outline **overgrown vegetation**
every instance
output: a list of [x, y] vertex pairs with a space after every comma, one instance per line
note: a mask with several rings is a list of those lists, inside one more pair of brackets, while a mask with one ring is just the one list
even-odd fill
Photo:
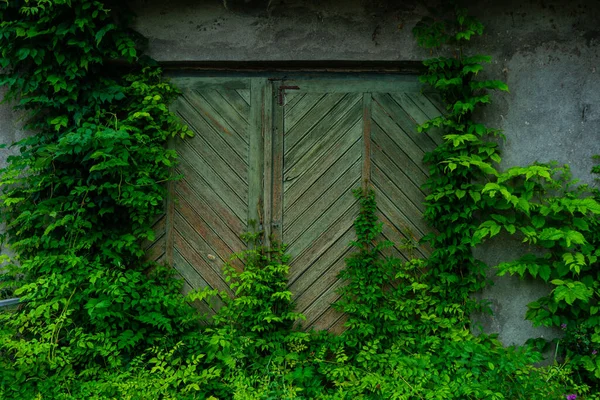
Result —
[[[175, 155], [164, 146], [167, 138], [188, 133], [168, 111], [167, 104], [178, 92], [160, 79], [160, 70], [146, 66], [137, 58], [139, 38], [129, 30], [122, 3], [79, 0], [1, 1], [0, 6], [0, 84], [8, 87], [8, 96], [28, 117], [28, 127], [37, 133], [15, 145], [19, 150], [0, 177], [2, 188], [0, 219], [8, 224], [5, 240], [16, 253], [0, 286], [14, 292], [25, 301], [17, 312], [0, 314], [0, 399], [95, 399], [303, 399], [559, 399], [571, 394], [593, 399], [600, 378], [598, 304], [598, 195], [569, 182], [568, 169], [537, 165], [500, 172], [494, 167], [500, 160], [494, 139], [500, 133], [475, 121], [472, 113], [490, 100], [488, 90], [509, 90], [503, 82], [476, 80], [488, 56], [465, 56], [462, 45], [484, 28], [461, 9], [453, 21], [424, 21], [414, 29], [419, 42], [426, 47], [450, 46], [454, 56], [429, 59], [423, 80], [441, 93], [448, 107], [446, 115], [422, 124], [419, 130], [441, 129], [444, 143], [425, 157], [430, 166], [426, 217], [439, 233], [428, 238], [435, 252], [428, 260], [414, 259], [407, 262], [381, 256], [381, 250], [393, 244], [378, 239], [382, 228], [375, 215], [375, 199], [372, 191], [356, 191], [362, 208], [356, 224], [355, 250], [341, 276], [348, 282], [336, 307], [348, 315], [347, 330], [340, 336], [297, 330], [303, 316], [294, 313], [286, 279], [288, 268], [284, 245], [262, 248], [260, 233], [245, 237], [252, 249], [237, 256], [245, 266], [242, 272], [229, 265], [225, 271], [235, 297], [209, 290], [181, 297], [179, 284], [164, 267], [145, 261], [140, 241], [153, 238], [151, 224], [160, 212]], [[492, 336], [470, 334], [469, 313], [484, 308], [472, 299], [472, 294], [486, 285], [484, 265], [472, 257], [472, 246], [497, 235], [503, 230], [545, 250], [499, 267], [501, 272], [538, 277], [554, 286], [552, 293], [529, 306], [528, 317], [536, 323], [564, 328], [566, 334], [559, 344], [560, 363], [546, 368], [532, 367], [541, 357], [534, 347], [505, 348]], [[216, 317], [205, 320], [187, 303], [217, 297], [224, 303]]]

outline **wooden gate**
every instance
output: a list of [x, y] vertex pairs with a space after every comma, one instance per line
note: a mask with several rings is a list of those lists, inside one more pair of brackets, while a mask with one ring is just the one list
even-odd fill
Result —
[[[286, 243], [291, 257], [289, 283], [298, 310], [307, 316], [305, 327], [340, 332], [344, 319], [330, 306], [338, 297], [335, 291], [344, 283], [336, 278], [351, 250], [349, 243], [354, 237], [353, 222], [359, 211], [351, 189], [368, 186], [376, 191], [380, 218], [384, 224], [384, 237], [398, 244], [389, 252], [404, 259], [414, 256], [427, 257], [429, 249], [418, 245], [412, 251], [406, 243], [415, 244], [429, 229], [422, 219], [424, 193], [420, 188], [428, 174], [421, 161], [425, 152], [433, 149], [439, 139], [432, 135], [416, 134], [415, 124], [439, 115], [438, 110], [422, 90], [415, 77], [382, 75], [375, 78], [362, 76], [331, 78], [271, 80], [264, 78], [178, 78], [173, 81], [183, 90], [173, 109], [196, 134], [194, 138], [174, 141], [172, 146], [179, 152], [180, 162], [176, 172], [183, 178], [174, 184], [165, 219], [157, 222], [157, 229], [165, 232], [150, 249], [173, 265], [185, 280], [187, 289], [209, 286], [229, 292], [220, 269], [232, 253], [245, 249], [239, 235], [249, 228], [248, 221], [255, 220], [267, 236]], [[211, 313], [219, 304], [202, 306]]]

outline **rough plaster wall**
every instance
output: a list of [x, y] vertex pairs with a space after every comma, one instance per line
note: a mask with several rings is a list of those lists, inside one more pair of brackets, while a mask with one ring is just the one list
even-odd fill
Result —
[[[4, 144], [9, 145], [24, 138], [26, 134], [21, 128], [21, 123], [19, 119], [19, 115], [13, 111], [11, 104], [0, 104], [0, 144]], [[11, 154], [15, 154], [15, 149], [8, 146], [0, 149], [0, 168], [4, 168], [6, 165], [6, 160]], [[0, 254], [8, 254], [8, 249], [0, 246]], [[5, 90], [0, 87], [0, 100], [4, 97]], [[0, 226], [0, 231], [4, 229]], [[0, 273], [2, 268], [0, 265]]]

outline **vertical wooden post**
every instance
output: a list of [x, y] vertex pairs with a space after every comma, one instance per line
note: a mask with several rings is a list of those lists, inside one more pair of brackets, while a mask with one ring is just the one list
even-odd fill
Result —
[[271, 90], [271, 94], [272, 118], [273, 118], [272, 125], [273, 127], [271, 135], [272, 139], [272, 187], [272, 236], [278, 242], [282, 242], [283, 208], [283, 186], [284, 140], [284, 105], [276, 104], [276, 97], [275, 90]]
[[[262, 208], [264, 203], [263, 192], [263, 188], [266, 184], [263, 180], [263, 165], [264, 161], [263, 154], [263, 110], [265, 86], [264, 79], [258, 78], [252, 78], [250, 82], [250, 103], [249, 128], [248, 136], [249, 140], [249, 151], [248, 158], [249, 164], [248, 187], [248, 230], [254, 232], [260, 231], [266, 223], [264, 219], [264, 212]], [[249, 223], [253, 221], [253, 226]]]
[[363, 104], [363, 156], [362, 179], [362, 186], [365, 191], [370, 187], [371, 174], [371, 128], [372, 120], [371, 116], [372, 98], [371, 93], [363, 93], [362, 106]]

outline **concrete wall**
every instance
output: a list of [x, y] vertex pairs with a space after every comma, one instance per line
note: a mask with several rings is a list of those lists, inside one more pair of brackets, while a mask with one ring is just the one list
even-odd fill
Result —
[[[505, 131], [508, 140], [503, 144], [504, 154], [503, 167], [553, 160], [571, 165], [574, 175], [584, 182], [594, 182], [589, 172], [593, 164], [591, 156], [600, 153], [598, 134], [600, 130], [600, 43], [600, 1], [586, 0], [565, 2], [554, 0], [513, 0], [499, 1], [486, 0], [471, 2], [470, 9], [486, 26], [485, 36], [473, 40], [471, 52], [491, 55], [494, 59], [485, 74], [492, 79], [504, 79], [509, 85], [511, 93], [494, 96], [495, 103], [481, 113], [482, 120]], [[407, 61], [417, 61], [436, 55], [416, 47], [411, 30], [422, 17], [439, 13], [440, 7], [435, 1], [363, 0], [135, 0], [131, 5], [138, 15], [136, 28], [149, 39], [149, 53], [155, 60], [203, 63], [279, 61], [283, 62], [320, 61], [327, 67], [327, 61], [389, 62], [391, 66]], [[545, 287], [511, 278], [496, 278], [497, 285], [481, 295], [491, 300], [496, 313], [494, 317], [479, 319], [486, 331], [497, 331], [505, 344], [521, 344], [529, 337], [538, 335], [553, 336], [556, 332], [535, 330], [523, 319], [527, 303], [546, 291]], [[7, 142], [21, 136], [18, 124], [5, 106], [0, 106], [0, 138]], [[507, 253], [505, 244], [492, 243], [476, 251], [479, 256], [492, 265], [507, 260], [514, 252]]]
[[[28, 134], [22, 130], [22, 127], [21, 115], [13, 111], [11, 104], [0, 104], [0, 144], [5, 144], [9, 145], [24, 138]], [[5, 168], [7, 159], [10, 155], [15, 154], [18, 150], [9, 146], [0, 149], [0, 168]], [[0, 254], [10, 254], [8, 249], [0, 246]], [[5, 91], [0, 87], [0, 99], [4, 98]], [[0, 232], [4, 229], [0, 224]], [[0, 274], [2, 271], [2, 265], [0, 265]]]

